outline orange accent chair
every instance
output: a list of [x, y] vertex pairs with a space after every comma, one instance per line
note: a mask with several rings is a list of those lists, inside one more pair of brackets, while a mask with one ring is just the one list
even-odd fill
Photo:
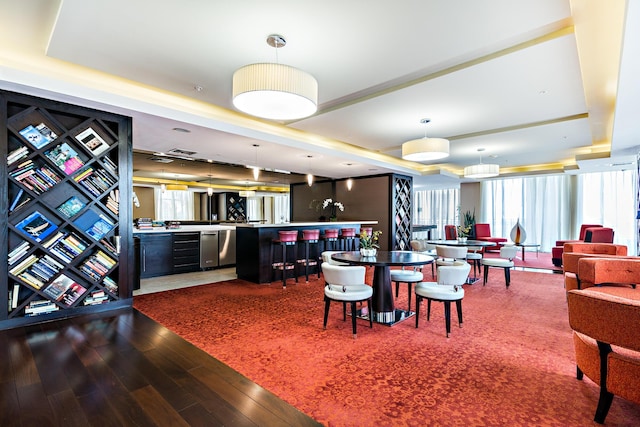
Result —
[[507, 238], [499, 237], [495, 237], [491, 235], [490, 224], [486, 223], [476, 223], [474, 226], [475, 236], [475, 240], [485, 241], [492, 242], [496, 244], [496, 246], [490, 247], [485, 248], [485, 250], [498, 250], [508, 241]]
[[635, 288], [637, 283], [640, 283], [640, 257], [610, 257], [606, 258], [588, 257], [579, 258], [576, 272], [565, 272], [565, 290], [570, 291], [576, 289], [585, 289], [590, 287], [608, 285], [606, 286], [627, 287]]
[[[581, 242], [585, 241], [586, 232], [588, 228], [602, 227], [602, 224], [582, 224], [580, 229], [579, 238], [572, 240], [556, 240], [556, 246], [552, 248], [552, 261], [554, 266], [561, 267], [563, 262], [562, 257], [563, 252], [565, 243]], [[613, 243], [613, 238], [609, 243]], [[602, 241], [603, 244], [607, 241]]]
[[589, 257], [601, 257], [605, 258], [612, 257], [627, 257], [627, 246], [618, 244], [606, 243], [572, 242], [574, 243], [565, 243], [563, 254], [563, 268], [564, 272], [577, 273], [579, 259]]
[[[572, 290], [567, 294], [569, 322], [572, 329], [576, 361], [577, 380], [582, 380], [584, 375], [600, 386], [600, 394], [594, 419], [598, 423], [603, 424], [615, 396], [640, 404], [640, 336], [637, 332], [640, 325], [640, 290], [627, 288], [609, 287], [596, 288], [592, 287], [584, 290]], [[594, 259], [584, 259], [579, 262], [592, 261]]]

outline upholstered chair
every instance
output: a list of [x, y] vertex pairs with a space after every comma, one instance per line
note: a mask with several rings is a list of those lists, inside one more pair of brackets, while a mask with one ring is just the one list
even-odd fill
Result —
[[398, 297], [399, 293], [399, 288], [401, 283], [406, 283], [408, 288], [408, 305], [407, 310], [411, 309], [412, 285], [423, 281], [423, 274], [420, 266], [409, 267], [404, 265], [401, 269], [390, 269], [390, 279], [392, 283], [395, 283], [395, 296]]
[[349, 264], [334, 260], [330, 257], [334, 254], [344, 252], [342, 251], [323, 251], [321, 255], [323, 263], [328, 263], [334, 265], [340, 265], [344, 266], [349, 265]]
[[477, 277], [477, 271], [481, 273], [481, 262], [483, 258], [483, 247], [477, 246], [467, 246], [467, 253], [466, 258], [469, 263], [473, 265], [474, 275], [473, 273], [474, 281]]
[[457, 229], [455, 225], [445, 225], [444, 230], [445, 228], [445, 239], [448, 240], [456, 240], [458, 236], [457, 235]]
[[451, 326], [451, 302], [455, 302], [458, 316], [459, 327], [462, 327], [463, 320], [462, 309], [462, 300], [464, 297], [464, 291], [463, 286], [466, 282], [471, 267], [469, 263], [465, 261], [456, 261], [449, 265], [445, 265], [437, 267], [437, 282], [422, 282], [416, 285], [415, 289], [416, 301], [416, 329], [419, 325], [420, 309], [420, 304], [423, 299], [427, 299], [427, 321], [430, 320], [431, 301], [444, 302], [444, 313], [447, 339], [449, 337]]
[[578, 266], [575, 273], [569, 272], [565, 272], [565, 289], [568, 291], [575, 289], [585, 289], [590, 287], [608, 285], [606, 286], [627, 287], [635, 288], [636, 284], [640, 282], [640, 257], [609, 257], [605, 258], [591, 257], [585, 257], [578, 260]]
[[437, 256], [436, 262], [436, 266], [449, 265], [453, 265], [455, 261], [462, 260], [466, 262], [466, 258], [468, 250], [467, 246], [452, 246], [436, 245], [436, 248], [435, 248]]
[[[430, 256], [437, 257], [435, 246], [437, 245], [430, 244], [425, 240], [420, 240], [416, 239], [410, 241], [410, 245], [413, 251]], [[435, 279], [435, 262], [431, 264], [432, 274], [432, 278]]]
[[576, 242], [565, 243], [563, 254], [562, 253], [563, 260], [562, 265], [565, 273], [570, 272], [577, 273], [578, 261], [579, 259], [589, 257], [626, 257], [628, 251], [626, 245], [615, 244], [611, 243], [598, 243]]
[[563, 260], [562, 257], [565, 243], [584, 242], [587, 229], [594, 227], [602, 227], [602, 224], [582, 224], [580, 230], [578, 239], [568, 240], [557, 240], [555, 247], [552, 248], [552, 263], [556, 266], [561, 268]]
[[507, 238], [499, 237], [492, 236], [491, 231], [490, 224], [486, 223], [477, 223], [474, 225], [475, 235], [475, 240], [486, 241], [495, 243], [496, 246], [491, 247], [487, 247], [486, 250], [499, 249], [508, 241]]
[[371, 300], [373, 292], [373, 288], [365, 283], [365, 274], [366, 270], [364, 266], [340, 266], [327, 263], [323, 263], [322, 268], [326, 284], [324, 291], [324, 298], [325, 304], [323, 328], [326, 329], [330, 305], [331, 301], [341, 302], [343, 305], [343, 320], [346, 321], [346, 307], [349, 302], [351, 309], [353, 339], [357, 338], [356, 327], [356, 319], [357, 315], [356, 306], [357, 302], [367, 301], [368, 315], [370, 326], [372, 328]]
[[518, 252], [518, 247], [514, 246], [503, 246], [500, 250], [500, 258], [490, 258], [486, 257], [481, 260], [481, 264], [484, 266], [483, 277], [483, 287], [488, 280], [489, 267], [496, 267], [503, 268], [504, 270], [506, 286], [508, 288], [510, 284], [510, 271], [514, 266], [514, 262], [513, 260], [516, 256]]
[[567, 295], [569, 321], [573, 334], [578, 380], [582, 380], [584, 375], [600, 386], [600, 394], [594, 419], [598, 423], [603, 424], [615, 396], [640, 404], [640, 335], [637, 331], [640, 327], [640, 291], [622, 287], [610, 287], [592, 288], [570, 291]]

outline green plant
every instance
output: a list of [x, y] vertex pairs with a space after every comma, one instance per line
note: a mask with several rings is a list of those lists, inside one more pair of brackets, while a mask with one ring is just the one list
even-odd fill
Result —
[[[466, 232], [463, 237], [467, 237], [473, 234], [474, 230], [474, 226], [476, 222], [475, 215], [475, 210], [474, 208], [473, 213], [471, 211], [467, 210], [463, 215], [463, 221], [462, 225], [466, 231]], [[458, 233], [459, 235], [460, 233], [460, 226], [459, 228]]]
[[378, 230], [372, 232], [372, 235], [368, 234], [366, 230], [362, 230], [359, 236], [360, 247], [364, 249], [374, 249], [372, 248], [378, 249], [379, 247], [378, 243], [379, 237], [382, 233], [382, 231]]

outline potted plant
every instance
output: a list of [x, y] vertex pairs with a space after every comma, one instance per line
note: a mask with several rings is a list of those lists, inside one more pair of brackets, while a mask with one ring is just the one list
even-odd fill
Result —
[[375, 256], [379, 247], [378, 240], [379, 242], [379, 237], [382, 233], [382, 231], [378, 230], [373, 231], [370, 235], [366, 230], [362, 230], [359, 236], [360, 248], [360, 252], [362, 256]]
[[471, 226], [459, 225], [457, 228], [457, 232], [458, 240], [461, 242], [465, 242], [468, 238], [471, 231]]

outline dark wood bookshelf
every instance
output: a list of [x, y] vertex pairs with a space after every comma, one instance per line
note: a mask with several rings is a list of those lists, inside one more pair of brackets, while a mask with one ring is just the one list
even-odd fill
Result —
[[111, 113], [11, 92], [0, 91], [0, 146], [6, 160], [0, 167], [0, 204], [2, 239], [0, 254], [8, 261], [0, 263], [0, 275], [4, 278], [0, 284], [0, 329], [90, 313], [119, 309], [131, 305], [133, 277], [133, 246], [131, 209], [132, 187], [132, 129], [131, 118]]

